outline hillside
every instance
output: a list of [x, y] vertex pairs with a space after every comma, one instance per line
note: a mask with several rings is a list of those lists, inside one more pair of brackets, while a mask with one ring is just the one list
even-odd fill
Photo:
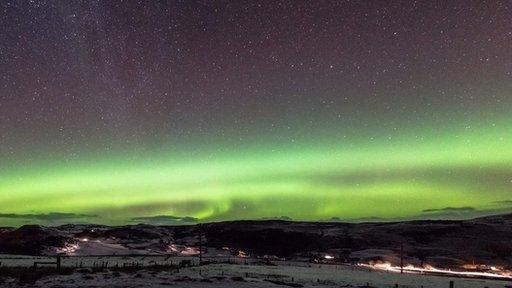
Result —
[[463, 221], [418, 221], [383, 223], [356, 223], [296, 222], [272, 220], [266, 221], [242, 221], [224, 222], [185, 226], [161, 226], [139, 225], [112, 227], [93, 225], [68, 225], [50, 228], [35, 226], [26, 226], [0, 230], [0, 254], [48, 255], [62, 253], [74, 255], [150, 254], [161, 253], [172, 254], [197, 253], [201, 236], [203, 245], [211, 252], [225, 250], [234, 255], [240, 251], [255, 256], [264, 256], [311, 261], [317, 261], [329, 254], [335, 262], [365, 263], [376, 261], [398, 262], [400, 257], [400, 249], [402, 245], [405, 262], [416, 265], [427, 264], [442, 267], [459, 267], [464, 264], [473, 263], [489, 265], [512, 266], [512, 215], [508, 214]]

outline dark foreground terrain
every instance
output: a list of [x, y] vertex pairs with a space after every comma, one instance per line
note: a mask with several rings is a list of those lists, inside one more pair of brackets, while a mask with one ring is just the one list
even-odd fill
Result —
[[200, 245], [205, 254], [213, 255], [214, 251], [227, 251], [234, 256], [266, 257], [273, 259], [301, 260], [312, 262], [359, 263], [383, 262], [398, 263], [402, 254], [405, 263], [419, 266], [427, 264], [437, 267], [450, 268], [473, 264], [479, 265], [498, 266], [509, 270], [512, 265], [512, 214], [462, 221], [418, 221], [387, 223], [345, 223], [266, 221], [240, 221], [215, 223], [186, 226], [159, 226], [139, 225], [116, 227], [110, 227], [98, 225], [68, 225], [56, 227], [25, 226], [18, 228], [0, 228], [0, 253], [5, 254], [30, 255], [51, 255], [59, 253], [70, 255], [159, 254], [197, 255]]

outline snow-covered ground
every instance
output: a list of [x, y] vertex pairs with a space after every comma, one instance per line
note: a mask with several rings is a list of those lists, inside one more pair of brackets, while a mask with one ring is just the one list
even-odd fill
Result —
[[[214, 264], [180, 269], [179, 271], [173, 270], [160, 270], [144, 269], [129, 273], [121, 272], [114, 272], [108, 269], [94, 273], [86, 269], [82, 269], [70, 275], [57, 275], [44, 277], [36, 282], [35, 287], [170, 287], [209, 287], [213, 288], [222, 287], [250, 288], [255, 287], [308, 287], [365, 287], [366, 283], [373, 287], [395, 287], [395, 283], [401, 287], [436, 288], [449, 287], [449, 282], [454, 281], [455, 287], [474, 288], [498, 288], [511, 287], [512, 282], [502, 281], [442, 277], [425, 275], [403, 274], [373, 270], [360, 267], [329, 265], [322, 265], [291, 262], [273, 266], [250, 264]], [[4, 279], [0, 287], [13, 288], [19, 285], [17, 279]], [[88, 258], [77, 257], [72, 259], [83, 261], [94, 261], [99, 262], [99, 258]], [[143, 261], [147, 264], [160, 258], [147, 256]], [[63, 264], [68, 263], [69, 259], [64, 259]], [[127, 264], [131, 258], [126, 256]], [[173, 258], [175, 263], [179, 259]], [[4, 258], [4, 263], [9, 262]]]

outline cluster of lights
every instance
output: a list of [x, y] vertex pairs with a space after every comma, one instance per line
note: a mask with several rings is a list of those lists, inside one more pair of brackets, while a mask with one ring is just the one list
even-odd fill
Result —
[[237, 251], [237, 257], [242, 258], [246, 258], [248, 257], [247, 253], [241, 250]]
[[56, 248], [55, 252], [58, 254], [74, 255], [75, 253], [80, 247], [78, 244], [71, 243], [67, 243], [62, 247]]
[[[403, 267], [395, 266], [388, 262], [383, 262], [381, 263], [358, 264], [358, 266], [374, 269], [400, 273], [400, 272], [407, 273], [434, 273], [438, 274], [459, 276], [468, 277], [481, 277], [501, 279], [512, 280], [512, 272], [507, 271], [493, 266], [489, 267], [490, 272], [472, 271], [457, 271], [446, 269], [435, 268], [435, 267], [428, 265], [423, 266], [425, 267], [417, 267], [412, 265], [408, 265]], [[469, 266], [464, 265], [463, 268], [468, 268]]]
[[177, 244], [172, 244], [168, 246], [168, 251], [175, 253], [176, 253], [187, 256], [198, 255], [199, 253], [199, 249], [195, 247], [191, 247], [176, 245]]

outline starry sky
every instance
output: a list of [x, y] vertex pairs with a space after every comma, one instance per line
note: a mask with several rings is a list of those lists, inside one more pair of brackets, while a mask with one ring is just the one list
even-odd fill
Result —
[[351, 221], [385, 219], [456, 219], [512, 211], [512, 1], [253, 1], [0, 1], [0, 192], [0, 225], [86, 223], [126, 224], [140, 222], [165, 224], [244, 219], [342, 220]]

